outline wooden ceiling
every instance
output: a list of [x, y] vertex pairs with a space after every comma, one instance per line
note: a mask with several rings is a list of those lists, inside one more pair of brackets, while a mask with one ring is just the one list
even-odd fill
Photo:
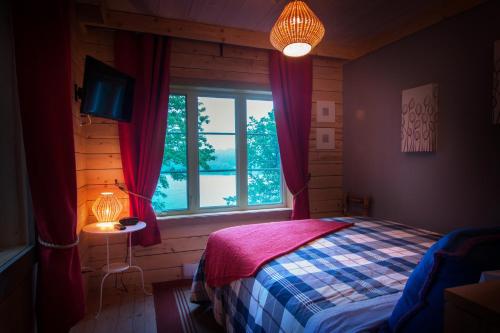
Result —
[[[196, 39], [196, 30], [209, 29], [223, 29], [225, 33], [209, 36], [201, 30], [199, 39], [238, 44], [238, 35], [243, 41], [240, 45], [269, 48], [268, 33], [288, 0], [99, 0], [92, 0], [99, 3], [103, 19], [89, 19], [87, 14], [82, 20], [84, 24], [96, 25], [158, 33]], [[308, 0], [307, 3], [325, 24], [326, 32], [325, 38], [316, 51], [316, 54], [347, 59], [356, 58], [440, 21], [469, 9], [483, 2], [482, 0]], [[175, 24], [183, 24], [177, 20], [202, 23], [198, 25], [186, 22], [182, 29], [175, 29]], [[186, 36], [182, 36], [182, 30], [195, 30]], [[153, 29], [151, 21], [158, 23]]]

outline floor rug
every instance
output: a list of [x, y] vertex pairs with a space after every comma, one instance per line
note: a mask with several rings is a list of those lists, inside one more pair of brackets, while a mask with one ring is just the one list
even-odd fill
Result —
[[195, 304], [189, 301], [190, 295], [191, 280], [183, 280], [179, 281], [157, 283], [153, 284], [153, 290], [157, 328], [157, 333], [218, 333], [224, 331], [215, 321], [209, 307]]

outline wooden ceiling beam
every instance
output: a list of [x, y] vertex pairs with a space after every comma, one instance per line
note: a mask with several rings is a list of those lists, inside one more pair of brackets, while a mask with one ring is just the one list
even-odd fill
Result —
[[[81, 3], [76, 5], [77, 15], [82, 25], [114, 29], [157, 34], [180, 38], [219, 43], [250, 47], [265, 49], [274, 49], [269, 40], [269, 33], [248, 30], [214, 25], [196, 22], [173, 19], [169, 19], [146, 15], [118, 11], [108, 10], [102, 7], [97, 7], [92, 11], [89, 4], [85, 4], [83, 8]], [[356, 53], [350, 49], [340, 47], [330, 42], [324, 41], [313, 50], [312, 54], [320, 56], [330, 57], [342, 59], [352, 59], [356, 57]], [[102, 12], [102, 18], [98, 15]]]
[[[110, 10], [105, 7], [103, 0], [78, 0], [82, 2], [76, 4], [77, 17], [81, 25], [121, 30], [150, 33], [180, 38], [264, 49], [274, 49], [269, 40], [269, 33], [182, 20], [164, 18], [148, 15]], [[312, 51], [313, 55], [349, 60], [355, 59], [374, 51], [423, 29], [440, 22], [449, 17], [454, 16], [485, 2], [485, 0], [441, 0], [424, 14], [407, 21], [398, 29], [388, 30], [372, 38], [358, 41], [349, 47], [344, 47], [329, 41], [323, 41]]]
[[105, 14], [107, 9], [103, 1], [82, 2], [80, 1], [76, 3], [77, 17], [81, 24], [85, 22], [92, 22], [104, 24]]

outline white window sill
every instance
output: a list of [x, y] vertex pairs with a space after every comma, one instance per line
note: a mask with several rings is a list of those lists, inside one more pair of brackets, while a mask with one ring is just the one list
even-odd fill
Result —
[[0, 272], [1, 272], [6, 269], [13, 263], [17, 260], [27, 252], [33, 248], [33, 245], [26, 244], [28, 245], [17, 246], [8, 248], [0, 249]]
[[157, 219], [160, 228], [178, 225], [194, 224], [219, 223], [226, 223], [229, 225], [235, 225], [256, 222], [268, 222], [289, 220], [293, 209], [285, 207], [283, 208], [277, 208], [253, 210], [237, 211], [232, 211], [183, 215], [167, 216], [159, 216]]

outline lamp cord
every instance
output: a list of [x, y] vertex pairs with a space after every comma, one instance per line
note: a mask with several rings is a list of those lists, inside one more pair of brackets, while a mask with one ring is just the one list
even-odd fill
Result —
[[123, 192], [127, 194], [135, 196], [151, 202], [152, 200], [152, 199], [137, 193], [129, 191], [130, 190], [126, 189], [125, 185], [118, 183], [118, 182], [115, 178], [115, 186], [116, 186]]

